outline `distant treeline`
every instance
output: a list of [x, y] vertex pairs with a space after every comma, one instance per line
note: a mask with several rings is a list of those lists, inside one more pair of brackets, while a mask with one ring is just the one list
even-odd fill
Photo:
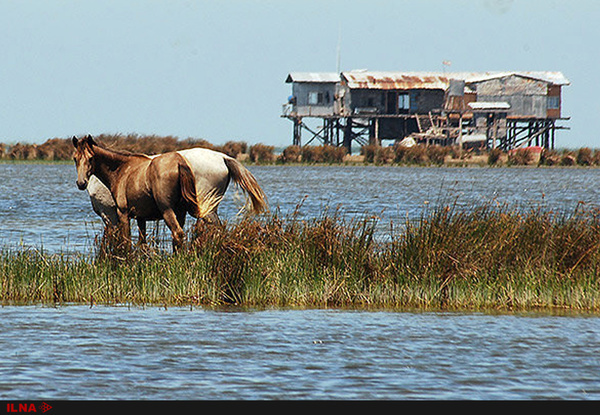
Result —
[[[326, 145], [301, 147], [292, 144], [276, 155], [275, 147], [260, 143], [249, 146], [245, 141], [229, 141], [222, 145], [215, 145], [203, 139], [188, 138], [182, 140], [173, 136], [142, 135], [132, 134], [103, 134], [94, 137], [97, 141], [109, 148], [144, 154], [156, 154], [196, 147], [210, 148], [224, 153], [236, 158], [256, 163], [324, 163], [328, 164], [347, 163], [361, 163], [385, 165], [464, 165], [472, 164], [503, 165], [586, 166], [600, 166], [600, 149], [593, 150], [587, 147], [576, 150], [550, 150], [522, 149], [505, 152], [498, 149], [484, 150], [464, 150], [455, 146], [419, 145], [408, 147], [399, 145], [385, 146], [366, 145], [361, 147], [359, 156], [349, 156], [345, 148]], [[48, 160], [52, 161], [71, 160], [73, 151], [71, 138], [52, 138], [41, 144], [18, 143], [13, 145], [0, 143], [0, 159], [11, 160]]]
[[[205, 140], [190, 138], [182, 140], [172, 136], [162, 136], [150, 135], [142, 136], [135, 134], [104, 134], [93, 137], [97, 141], [108, 148], [134, 153], [156, 154], [196, 147], [204, 147], [221, 151], [235, 157], [239, 154], [247, 152], [248, 146], [242, 142], [228, 142], [221, 146], [215, 146]], [[41, 144], [18, 143], [13, 145], [0, 144], [0, 158], [16, 160], [71, 160], [73, 153], [72, 138], [52, 138]]]
[[475, 164], [495, 166], [499, 165], [518, 166], [534, 165], [545, 166], [600, 166], [600, 149], [593, 150], [586, 147], [575, 150], [566, 149], [558, 150], [543, 149], [539, 147], [520, 148], [515, 150], [505, 151], [498, 149], [461, 149], [457, 146], [439, 146], [433, 145], [427, 146], [419, 145], [408, 147], [397, 145], [386, 147], [369, 145], [361, 147], [361, 153], [364, 157], [364, 162], [378, 164], [425, 165], [464, 165]]

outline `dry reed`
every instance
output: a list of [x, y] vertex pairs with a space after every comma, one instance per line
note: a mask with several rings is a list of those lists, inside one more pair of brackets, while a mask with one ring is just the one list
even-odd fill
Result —
[[600, 221], [596, 210], [579, 208], [571, 214], [533, 210], [526, 213], [488, 205], [465, 213], [450, 206], [433, 211], [416, 222], [407, 222], [384, 237], [375, 234], [379, 219], [370, 216], [348, 220], [335, 211], [311, 220], [299, 220], [295, 214], [283, 219], [276, 213], [253, 219], [246, 218], [221, 225], [200, 223], [192, 231], [190, 247], [173, 256], [152, 247], [123, 252], [105, 243], [93, 258], [51, 255], [29, 250], [5, 250], [0, 253], [1, 297], [2, 303], [79, 303], [185, 305], [208, 306], [230, 304], [252, 307], [276, 306], [323, 307], [369, 307], [399, 309], [512, 310], [548, 309], [600, 311]]

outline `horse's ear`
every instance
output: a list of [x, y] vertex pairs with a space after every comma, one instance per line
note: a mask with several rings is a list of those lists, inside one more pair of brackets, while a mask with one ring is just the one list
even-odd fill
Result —
[[89, 143], [89, 144], [93, 145], [97, 145], [97, 144], [93, 138], [89, 133], [86, 138]]
[[78, 140], [76, 136], [73, 136], [72, 138], [73, 146], [76, 147], [77, 147]]

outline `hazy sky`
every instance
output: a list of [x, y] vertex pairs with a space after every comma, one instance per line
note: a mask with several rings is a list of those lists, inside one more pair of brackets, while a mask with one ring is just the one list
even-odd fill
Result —
[[600, 62], [600, 1], [526, 0], [422, 0], [418, 1], [350, 0], [231, 0], [213, 1], [147, 0], [143, 1], [115, 0], [0, 0], [0, 142], [42, 142], [50, 138], [84, 134], [130, 133], [202, 138], [214, 143], [240, 139], [251, 144], [260, 142], [281, 147], [291, 144], [292, 122], [280, 118], [281, 108], [292, 88], [284, 82], [289, 71], [336, 71], [338, 45], [342, 70], [358, 69], [412, 71], [443, 71], [442, 60], [452, 61], [450, 71], [527, 70], [562, 71], [572, 84], [563, 90], [563, 116], [570, 116], [571, 130], [557, 133], [558, 147], [599, 147], [600, 86], [596, 75]]

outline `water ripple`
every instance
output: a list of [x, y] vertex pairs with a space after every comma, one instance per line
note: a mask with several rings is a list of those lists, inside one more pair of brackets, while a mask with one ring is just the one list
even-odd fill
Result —
[[279, 310], [248, 312], [227, 312], [181, 309], [138, 309], [69, 306], [61, 308], [7, 307], [0, 309], [0, 346], [4, 352], [0, 360], [0, 398], [93, 399], [548, 399], [600, 399], [599, 361], [600, 323], [599, 318], [514, 315], [366, 312], [315, 310]]
[[[600, 169], [538, 168], [428, 168], [357, 166], [249, 166], [268, 196], [271, 207], [283, 216], [292, 215], [301, 204], [298, 217], [302, 219], [318, 217], [326, 211], [339, 213], [348, 218], [376, 215], [381, 218], [378, 232], [388, 236], [391, 223], [401, 227], [407, 219], [417, 219], [438, 205], [453, 205], [460, 209], [470, 209], [474, 206], [492, 203], [517, 208], [532, 208], [541, 207], [549, 210], [573, 212], [580, 202], [595, 207], [600, 199]], [[75, 170], [72, 165], [34, 164], [0, 164], [0, 244], [11, 247], [23, 245], [36, 247], [51, 252], [91, 252], [94, 247], [94, 238], [102, 232], [101, 222], [93, 212], [87, 194], [78, 190], [74, 184]], [[243, 200], [232, 185], [220, 207], [220, 215], [226, 220], [234, 220]], [[149, 233], [157, 231], [164, 234], [165, 226], [150, 223]]]

